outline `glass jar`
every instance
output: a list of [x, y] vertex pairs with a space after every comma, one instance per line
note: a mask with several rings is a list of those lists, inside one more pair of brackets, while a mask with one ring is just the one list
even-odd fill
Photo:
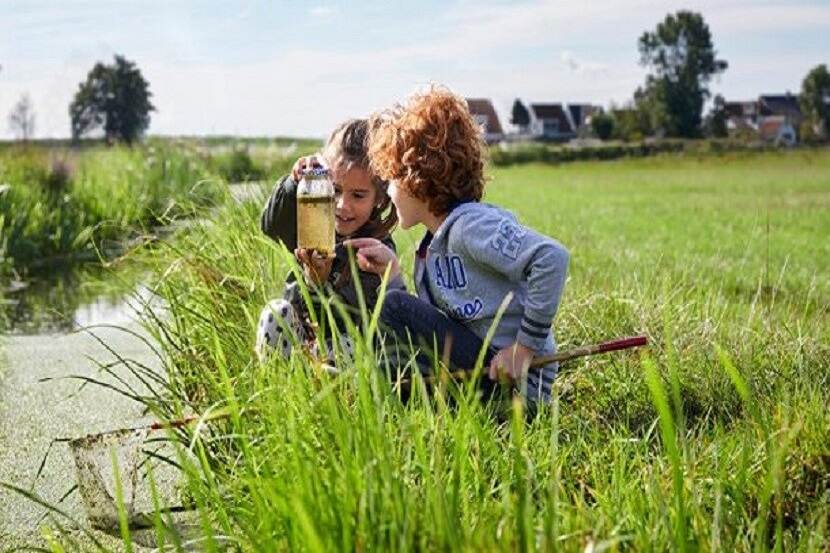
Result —
[[335, 240], [335, 200], [334, 187], [327, 169], [320, 166], [305, 170], [297, 187], [297, 248], [313, 250], [324, 256], [334, 256]]

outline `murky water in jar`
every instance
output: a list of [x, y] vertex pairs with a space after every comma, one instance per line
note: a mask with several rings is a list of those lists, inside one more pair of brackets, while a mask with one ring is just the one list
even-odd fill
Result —
[[297, 215], [298, 225], [298, 248], [314, 249], [324, 256], [333, 254], [335, 242], [335, 202], [333, 196], [325, 195], [309, 195], [307, 196], [298, 196], [297, 202], [298, 211]]

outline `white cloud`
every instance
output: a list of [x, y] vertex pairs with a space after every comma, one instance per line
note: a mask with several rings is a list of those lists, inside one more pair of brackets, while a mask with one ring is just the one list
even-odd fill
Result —
[[763, 4], [756, 2], [741, 1], [737, 2], [714, 3], [701, 11], [714, 30], [720, 30], [726, 32], [747, 32], [755, 34], [772, 31], [801, 30], [830, 27], [830, 5], [815, 5], [805, 4], [799, 5], [793, 2], [780, 2]]
[[330, 16], [334, 13], [334, 9], [330, 7], [324, 6], [316, 6], [309, 9], [309, 14], [313, 17], [325, 18]]
[[607, 72], [608, 68], [606, 64], [578, 59], [571, 51], [566, 50], [561, 53], [560, 58], [561, 60], [570, 71], [577, 73], [594, 73], [599, 74]]

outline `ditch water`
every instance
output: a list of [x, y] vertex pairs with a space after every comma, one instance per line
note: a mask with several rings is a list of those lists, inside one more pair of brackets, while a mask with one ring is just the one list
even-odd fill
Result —
[[[116, 385], [115, 379], [99, 372], [99, 364], [115, 362], [116, 358], [107, 347], [121, 355], [159, 370], [160, 360], [140, 338], [113, 326], [122, 327], [143, 336], [143, 331], [136, 321], [135, 306], [151, 297], [140, 284], [141, 273], [126, 271], [112, 272], [93, 266], [70, 269], [63, 268], [25, 282], [12, 282], [0, 295], [0, 452], [0, 480], [30, 490], [51, 504], [56, 504], [75, 520], [84, 522], [85, 512], [77, 491], [60, 501], [76, 481], [73, 459], [65, 443], [56, 443], [47, 457], [40, 476], [36, 478], [40, 464], [53, 439], [77, 437], [134, 425], [145, 420], [140, 406], [116, 393], [93, 384], [80, 389], [81, 378], [94, 378]], [[39, 542], [39, 525], [46, 510], [17, 493], [0, 487], [0, 550]]]
[[85, 267], [68, 267], [22, 281], [12, 281], [0, 297], [0, 333], [7, 335], [46, 335], [71, 332], [83, 327], [99, 324], [128, 324], [134, 319], [134, 312], [127, 298], [135, 285], [135, 278], [120, 277], [114, 283], [112, 273], [91, 264]]
[[[81, 267], [59, 267], [24, 282], [0, 283], [0, 445], [0, 482], [10, 483], [32, 492], [48, 503], [57, 506], [76, 521], [85, 523], [86, 513], [78, 492], [63, 497], [76, 482], [74, 462], [66, 443], [55, 443], [37, 477], [44, 455], [54, 438], [75, 438], [151, 422], [138, 404], [116, 393], [95, 385], [81, 387], [79, 378], [93, 378], [117, 386], [114, 378], [100, 373], [99, 364], [117, 361], [112, 352], [158, 371], [162, 369], [159, 358], [144, 341], [148, 336], [137, 321], [136, 308], [147, 302], [155, 309], [161, 307], [141, 284], [142, 272], [126, 268], [112, 272], [94, 263]], [[0, 551], [36, 544], [44, 546], [39, 527], [47, 510], [19, 494], [0, 486]], [[235, 201], [260, 200], [262, 183], [249, 183], [230, 187]], [[162, 237], [177, 229], [156, 229]], [[177, 528], [186, 533], [189, 523], [177, 524]], [[110, 543], [114, 550], [120, 550], [120, 539]], [[58, 516], [57, 520], [65, 527], [72, 524]], [[167, 488], [172, 488], [174, 480], [170, 477]]]

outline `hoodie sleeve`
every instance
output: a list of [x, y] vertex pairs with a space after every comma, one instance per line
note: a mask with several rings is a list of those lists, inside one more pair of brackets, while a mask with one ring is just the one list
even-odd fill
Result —
[[406, 285], [401, 273], [399, 273], [396, 277], [392, 278], [387, 284], [387, 289], [386, 287], [387, 292], [393, 290], [407, 291]]
[[261, 231], [274, 240], [283, 242], [289, 251], [293, 251], [297, 244], [297, 224], [296, 201], [297, 186], [289, 174], [277, 182], [261, 214], [260, 221]]
[[[387, 291], [392, 290], [400, 290], [405, 291], [407, 290], [406, 285], [402, 276], [402, 271], [397, 276], [391, 279], [387, 284]], [[391, 236], [389, 236], [381, 241], [390, 248], [398, 256], [397, 247], [394, 241]]]
[[469, 217], [462, 226], [462, 232], [455, 249], [460, 250], [476, 262], [503, 276], [512, 283], [526, 282], [527, 292], [523, 316], [517, 338], [520, 343], [536, 351], [543, 349], [550, 334], [553, 321], [559, 306], [565, 282], [569, 257], [568, 251], [558, 242], [521, 225], [508, 213], [494, 210], [479, 217]]

